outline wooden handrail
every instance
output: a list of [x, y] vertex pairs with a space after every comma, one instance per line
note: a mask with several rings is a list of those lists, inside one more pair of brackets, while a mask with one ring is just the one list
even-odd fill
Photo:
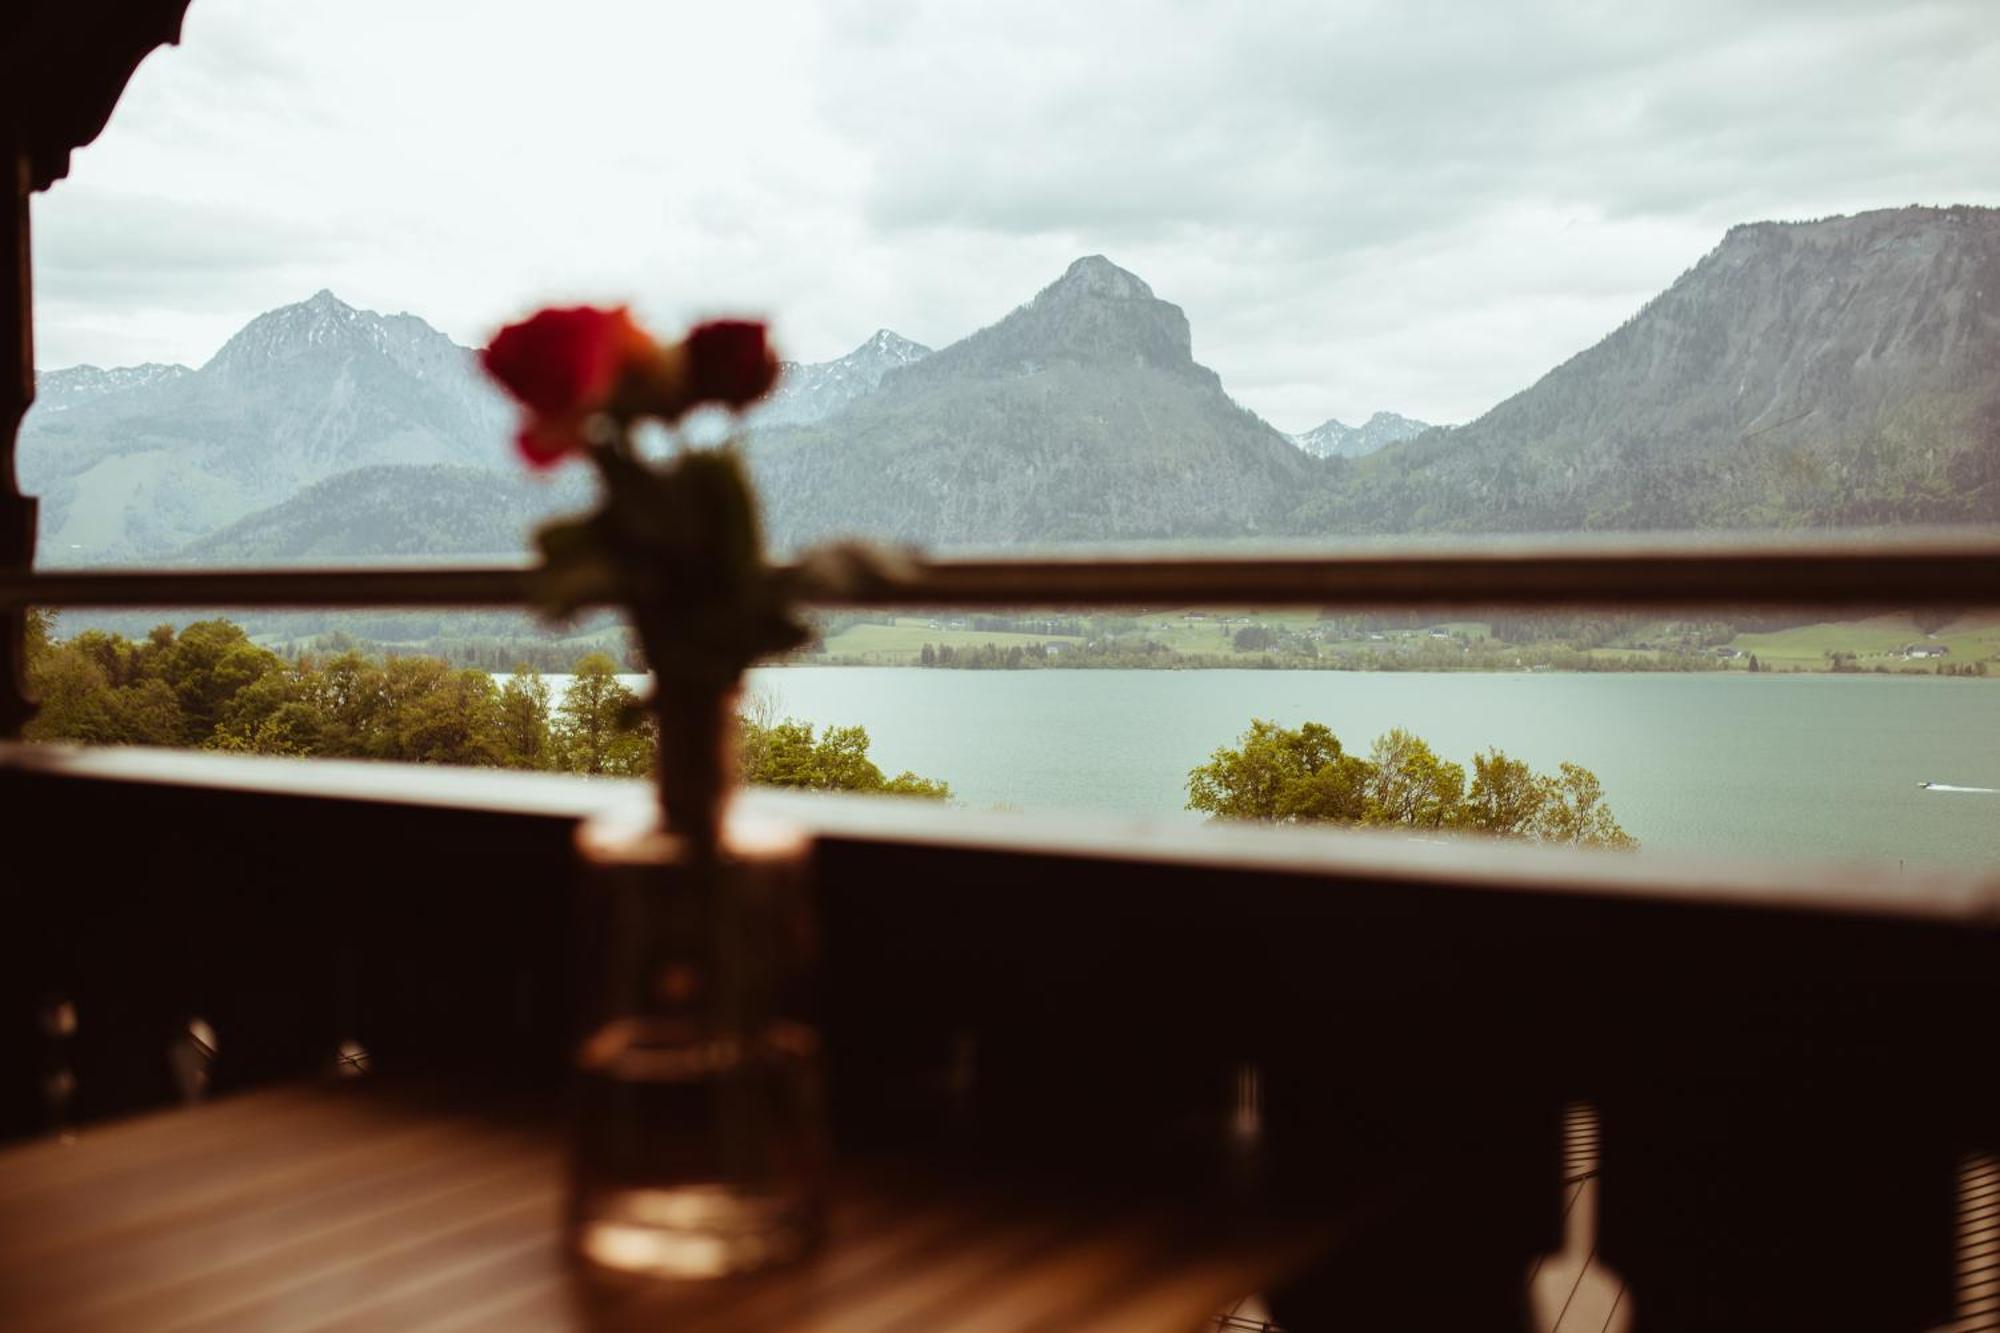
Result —
[[[823, 607], [1156, 607], [1270, 605], [1362, 607], [1625, 607], [1804, 606], [1830, 608], [1972, 607], [2000, 604], [2000, 538], [1985, 530], [1883, 537], [1869, 534], [1732, 536], [1633, 536], [1614, 539], [1396, 541], [1275, 555], [1190, 556], [1182, 552], [1140, 550], [1038, 557], [903, 559], [842, 567], [837, 576], [812, 563], [782, 567], [803, 601]], [[532, 571], [520, 566], [363, 567], [0, 572], [0, 607], [483, 607], [527, 604]]]
[[[1044, 811], [1004, 816], [903, 799], [748, 788], [739, 796], [737, 811], [752, 822], [768, 818], [809, 830], [821, 841], [995, 857], [1056, 857], [1117, 867], [1184, 867], [1220, 875], [1241, 870], [1313, 883], [1395, 891], [1423, 888], [1554, 905], [1601, 901], [1928, 922], [1981, 931], [2000, 930], [2000, 876], [1986, 870], [1914, 865], [1891, 875], [1868, 863], [1760, 859], [1655, 851], [1641, 855], [1482, 838], [1415, 839], [1392, 831], [1093, 816]], [[375, 806], [571, 821], [588, 818], [645, 828], [656, 817], [647, 783], [570, 775], [354, 760], [285, 758], [126, 746], [66, 746], [0, 741], [0, 781], [35, 781], [101, 789], [198, 794], [204, 805], [234, 796], [302, 802], [344, 809]]]

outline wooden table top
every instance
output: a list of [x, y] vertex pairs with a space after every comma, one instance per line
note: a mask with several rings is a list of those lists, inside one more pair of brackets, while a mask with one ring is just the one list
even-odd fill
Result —
[[1297, 1224], [1256, 1226], [1098, 1200], [1082, 1205], [1025, 1190], [951, 1185], [912, 1169], [848, 1167], [836, 1173], [827, 1243], [804, 1263], [753, 1278], [613, 1288], [581, 1278], [565, 1261], [559, 1221], [564, 1181], [560, 1137], [550, 1117], [447, 1109], [355, 1085], [299, 1085], [84, 1130], [71, 1142], [41, 1141], [0, 1151], [0, 1327], [12, 1330], [568, 1329], [891, 1330], [1175, 1330], [1212, 1329], [1217, 1312], [1307, 1262], [1331, 1240], [1330, 1228]]

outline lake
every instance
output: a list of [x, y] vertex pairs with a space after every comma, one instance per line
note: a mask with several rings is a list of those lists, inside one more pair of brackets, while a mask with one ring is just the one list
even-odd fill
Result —
[[1493, 745], [1546, 771], [1567, 759], [1596, 771], [1619, 822], [1648, 848], [1786, 857], [1864, 858], [2000, 866], [2000, 791], [1926, 791], [1919, 782], [2000, 790], [2000, 682], [1833, 675], [1469, 673], [1428, 674], [1291, 671], [960, 671], [899, 668], [791, 667], [754, 671], [753, 686], [774, 696], [777, 713], [825, 725], [862, 724], [881, 768], [945, 779], [965, 807], [1080, 810], [1200, 819], [1184, 810], [1186, 773], [1261, 716], [1287, 725], [1323, 721], [1356, 751], [1393, 726], [1410, 728], [1455, 762]]

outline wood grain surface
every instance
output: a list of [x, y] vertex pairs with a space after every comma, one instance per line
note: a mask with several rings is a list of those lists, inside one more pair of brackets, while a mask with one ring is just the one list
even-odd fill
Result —
[[837, 1170], [827, 1243], [806, 1262], [758, 1277], [686, 1284], [610, 1283], [579, 1272], [566, 1261], [560, 1225], [564, 1168], [555, 1118], [545, 1113], [465, 1108], [360, 1085], [291, 1086], [88, 1129], [69, 1141], [36, 1141], [0, 1153], [0, 1326], [10, 1330], [601, 1329], [747, 1330], [1189, 1330], [1212, 1326], [1214, 1312], [1313, 1258], [1332, 1235], [1325, 1225], [1259, 1225], [1071, 1191], [950, 1182], [914, 1163]]

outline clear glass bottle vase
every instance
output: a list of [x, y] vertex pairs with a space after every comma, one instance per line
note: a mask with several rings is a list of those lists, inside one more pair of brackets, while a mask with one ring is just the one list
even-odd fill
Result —
[[797, 830], [736, 820], [712, 848], [658, 830], [595, 820], [582, 828], [585, 1020], [576, 1060], [570, 1235], [578, 1257], [598, 1268], [676, 1278], [714, 1277], [749, 1271], [797, 1258], [813, 1245], [821, 1226], [825, 1137], [818, 1034], [809, 1017], [814, 933], [810, 906], [809, 841]]

